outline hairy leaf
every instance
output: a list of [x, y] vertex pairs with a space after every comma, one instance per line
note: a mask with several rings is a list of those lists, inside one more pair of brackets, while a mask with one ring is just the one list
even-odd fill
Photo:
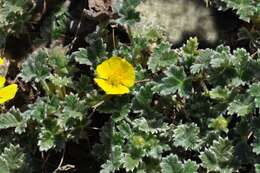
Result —
[[[26, 168], [26, 160], [25, 155], [19, 145], [15, 145], [11, 144], [7, 147], [5, 147], [4, 151], [0, 156], [0, 173], [8, 173], [19, 172], [23, 172]], [[27, 171], [29, 171], [28, 169]]]
[[[253, 1], [247, 0], [221, 0], [226, 3], [227, 3], [227, 6], [235, 10], [237, 10], [237, 14], [239, 15], [240, 19], [244, 20], [245, 21], [250, 22], [250, 18], [254, 16], [257, 12], [258, 8], [257, 10], [256, 6]], [[257, 3], [256, 1], [255, 3]]]
[[260, 83], [255, 83], [251, 85], [249, 89], [249, 93], [253, 98], [254, 96], [254, 102], [256, 107], [260, 108]]
[[227, 109], [228, 109], [228, 113], [231, 115], [236, 113], [237, 114], [240, 116], [246, 116], [249, 112], [250, 114], [250, 112], [252, 108], [252, 104], [251, 103], [243, 102], [239, 101], [241, 100], [236, 100], [232, 102]]
[[30, 82], [28, 81], [34, 80], [37, 82], [41, 81], [39, 80], [44, 80], [49, 74], [49, 69], [47, 65], [47, 61], [48, 55], [46, 50], [45, 49], [41, 49], [36, 52], [35, 52], [30, 56], [27, 59], [22, 65], [22, 70], [20, 75], [25, 82]]
[[178, 125], [174, 131], [174, 145], [176, 146], [180, 146], [186, 149], [190, 149], [195, 150], [199, 149], [199, 148], [201, 141], [199, 136], [200, 130], [197, 126], [197, 125], [193, 123], [191, 124], [184, 124]]
[[214, 140], [212, 146], [201, 153], [200, 158], [202, 161], [202, 166], [208, 170], [209, 171], [223, 172], [228, 173], [232, 173], [233, 168], [231, 166], [232, 161], [233, 157], [233, 148], [229, 140], [228, 139], [224, 139], [220, 137], [218, 140]]
[[260, 173], [260, 164], [255, 164], [255, 167], [256, 173]]
[[141, 160], [139, 159], [141, 158], [132, 158], [131, 155], [127, 154], [125, 154], [125, 155], [122, 161], [123, 161], [123, 165], [127, 172], [128, 171], [133, 171], [139, 164]]
[[141, 1], [142, 0], [119, 0], [115, 6], [117, 10], [121, 16], [121, 17], [118, 21], [119, 23], [126, 24], [124, 23], [129, 24], [131, 25], [140, 20], [139, 12], [137, 12], [135, 8], [138, 6]]
[[173, 51], [171, 50], [171, 46], [168, 42], [164, 43], [164, 42], [159, 45], [158, 46], [153, 53], [149, 60], [147, 64], [148, 64], [148, 68], [154, 73], [163, 69], [170, 66], [171, 65], [176, 63], [177, 59], [177, 54]]
[[198, 168], [198, 166], [195, 162], [188, 160], [187, 162], [183, 163], [181, 163], [176, 155], [170, 154], [170, 155], [162, 159], [162, 162], [160, 164], [162, 169], [162, 173], [196, 173]]
[[76, 61], [80, 64], [91, 65], [93, 64], [91, 60], [89, 58], [89, 54], [88, 50], [83, 48], [79, 48], [79, 50], [74, 52], [72, 55]]
[[153, 89], [154, 91], [159, 93], [162, 95], [167, 95], [174, 94], [177, 92], [182, 96], [184, 96], [188, 94], [190, 88], [191, 82], [189, 78], [187, 78], [183, 68], [182, 67], [178, 67], [174, 65], [172, 65], [166, 73], [166, 77], [163, 78], [161, 82], [153, 87]]

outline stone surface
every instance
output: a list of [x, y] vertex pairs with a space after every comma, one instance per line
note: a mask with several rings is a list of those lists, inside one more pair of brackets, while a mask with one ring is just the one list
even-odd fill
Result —
[[214, 17], [210, 9], [206, 7], [204, 1], [200, 0], [146, 0], [138, 6], [138, 10], [141, 14], [141, 22], [137, 25], [142, 26], [143, 24], [147, 25], [148, 24], [153, 24], [158, 25], [164, 29], [169, 35], [169, 38], [173, 43], [183, 41], [184, 37], [191, 36], [197, 36], [200, 40], [202, 39], [210, 43], [215, 43], [218, 37], [218, 33], [215, 28], [216, 28], [214, 21]]

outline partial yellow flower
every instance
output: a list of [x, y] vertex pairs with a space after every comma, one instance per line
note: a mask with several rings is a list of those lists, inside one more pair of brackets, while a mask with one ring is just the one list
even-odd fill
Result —
[[112, 57], [107, 60], [106, 60], [99, 65], [97, 66], [96, 71], [97, 75], [95, 79], [94, 79], [98, 86], [102, 88], [106, 93], [106, 94], [113, 95], [117, 95], [129, 93], [129, 88], [133, 86], [135, 82], [135, 71], [133, 66], [128, 62], [124, 59], [116, 56], [112, 56]]
[[5, 62], [3, 58], [1, 56], [0, 58], [0, 65], [4, 65]]
[[0, 104], [2, 104], [14, 98], [18, 89], [18, 88], [17, 84], [12, 84], [5, 87], [4, 86], [4, 85], [6, 81], [5, 77], [1, 76], [0, 77]]

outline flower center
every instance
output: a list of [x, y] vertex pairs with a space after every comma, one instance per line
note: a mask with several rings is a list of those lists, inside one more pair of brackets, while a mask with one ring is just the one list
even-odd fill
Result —
[[121, 84], [122, 79], [122, 75], [119, 75], [121, 74], [116, 71], [114, 71], [109, 77], [107, 80], [112, 84], [110, 85], [112, 85], [116, 86]]
[[108, 80], [111, 84], [117, 86], [115, 85], [119, 85], [121, 81], [120, 76], [116, 75], [111, 75], [108, 79]]

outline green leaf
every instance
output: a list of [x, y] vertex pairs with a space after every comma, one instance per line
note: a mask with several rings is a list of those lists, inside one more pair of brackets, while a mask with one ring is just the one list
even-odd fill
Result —
[[113, 121], [117, 123], [118, 122], [120, 122], [122, 120], [126, 117], [127, 117], [130, 111], [130, 106], [131, 108], [130, 104], [127, 104], [121, 107], [119, 112], [118, 113], [114, 113], [112, 116]]
[[79, 77], [78, 78], [79, 81], [78, 82], [74, 81], [73, 80], [73, 85], [70, 86], [73, 87], [73, 89], [79, 93], [89, 93], [93, 92], [94, 88], [94, 84], [91, 77], [86, 74], [84, 74]]
[[218, 169], [220, 169], [218, 164], [217, 159], [214, 153], [208, 150], [207, 150], [203, 152], [200, 158], [202, 160], [202, 164], [205, 169], [206, 167], [208, 171], [221, 171]]
[[68, 130], [74, 129], [77, 124], [76, 125], [77, 120], [81, 121], [83, 118], [84, 117], [82, 113], [77, 111], [72, 110], [67, 108], [64, 108], [63, 112], [58, 114], [57, 125], [67, 131]]
[[113, 164], [116, 169], [114, 170], [119, 170], [119, 169], [121, 166], [123, 162], [122, 160], [124, 156], [123, 157], [123, 152], [121, 146], [115, 145], [117, 146], [113, 146], [111, 152], [111, 156]]
[[185, 45], [184, 45], [183, 49], [184, 53], [192, 55], [197, 55], [198, 53], [198, 47], [199, 45], [198, 40], [195, 36], [195, 38], [189, 38], [189, 39]]
[[6, 162], [3, 158], [0, 157], [0, 173], [10, 173], [9, 169]]
[[210, 63], [211, 59], [214, 54], [215, 51], [210, 49], [205, 49], [207, 50], [200, 50], [200, 52], [197, 57], [196, 56], [195, 62], [193, 62], [190, 68], [191, 69], [191, 73], [193, 74], [197, 74], [205, 71], [210, 67]]
[[127, 24], [132, 25], [136, 22], [140, 21], [140, 16], [139, 12], [136, 11], [136, 7], [140, 4], [141, 0], [120, 0], [116, 2], [115, 7], [115, 8], [119, 13], [121, 17], [118, 21], [119, 23], [123, 24]]
[[229, 115], [238, 114], [238, 115], [243, 117], [244, 116], [245, 116], [251, 112], [252, 108], [252, 104], [251, 103], [243, 102], [239, 101], [241, 100], [236, 100], [232, 102], [231, 102], [228, 107], [228, 109], [227, 107], [228, 113]]
[[139, 112], [141, 113], [147, 110], [151, 109], [151, 105], [153, 96], [152, 87], [154, 85], [150, 84], [148, 84], [146, 85], [141, 87], [138, 92], [135, 93], [135, 96], [132, 101], [132, 108], [136, 114], [137, 113]]
[[54, 85], [60, 87], [60, 88], [63, 87], [68, 87], [72, 85], [72, 83], [73, 83], [71, 78], [67, 77], [62, 77], [55, 74], [56, 75], [50, 75], [48, 78]]
[[190, 124], [182, 124], [177, 126], [175, 130], [174, 128], [174, 145], [176, 146], [180, 146], [186, 149], [190, 149], [195, 150], [199, 149], [199, 148], [201, 141], [199, 136], [200, 130], [197, 126], [196, 124], [192, 123]]
[[183, 170], [183, 173], [197, 173], [197, 171], [199, 167], [196, 163], [196, 162], [189, 160], [186, 162], [185, 162]]
[[138, 169], [136, 173], [146, 173], [146, 171], [142, 169], [139, 169], [139, 171]]
[[230, 65], [231, 57], [232, 56], [230, 52], [230, 47], [222, 45], [221, 45], [217, 47], [216, 51], [212, 52], [210, 63], [210, 65], [214, 68], [224, 68], [224, 69], [228, 67]]
[[68, 73], [68, 69], [67, 69], [69, 61], [69, 60], [66, 55], [67, 51], [68, 50], [64, 47], [60, 46], [57, 46], [50, 49], [48, 49], [48, 63], [54, 70], [58, 75], [63, 75]]
[[73, 59], [80, 64], [82, 64], [90, 66], [92, 68], [98, 64], [99, 63], [101, 63], [100, 60], [104, 60], [103, 59], [108, 57], [107, 47], [106, 44], [97, 32], [96, 32], [89, 34], [85, 39], [88, 44], [91, 45], [86, 48], [79, 48], [78, 51], [73, 52], [71, 56], [72, 60]]
[[176, 155], [170, 154], [170, 155], [162, 159], [161, 165], [160, 163], [162, 169], [162, 173], [182, 173], [182, 166], [181, 161], [180, 163]]
[[108, 160], [107, 159], [106, 163], [105, 163], [101, 165], [101, 169], [100, 173], [114, 173], [116, 169], [115, 169], [113, 164], [112, 161]]
[[189, 160], [186, 162], [184, 164], [179, 161], [177, 156], [172, 154], [171, 154], [164, 158], [163, 158], [161, 163], [160, 164], [162, 171], [162, 173], [196, 173], [198, 168], [198, 165], [194, 162]]
[[255, 164], [255, 167], [256, 173], [260, 173], [260, 164]]
[[72, 56], [76, 61], [77, 62], [80, 64], [83, 64], [91, 66], [93, 64], [92, 60], [88, 59], [91, 57], [89, 57], [89, 53], [87, 49], [83, 48], [79, 48], [79, 50], [74, 52], [73, 52]]
[[232, 166], [233, 152], [233, 148], [231, 143], [228, 139], [224, 139], [220, 137], [219, 138], [219, 139], [213, 141], [213, 145], [200, 154], [200, 158], [202, 161], [202, 166], [208, 170], [208, 172], [213, 171], [219, 172], [232, 173], [233, 169]]
[[25, 111], [23, 115], [24, 115], [25, 119], [32, 120], [34, 120], [38, 122], [38, 123], [42, 123], [43, 122], [46, 117], [47, 119], [48, 105], [44, 102], [44, 98], [39, 98], [34, 102], [36, 103], [28, 105], [29, 109], [26, 111]]
[[127, 137], [132, 136], [132, 129], [129, 124], [125, 122], [121, 122], [117, 127], [119, 131], [119, 133], [125, 138], [129, 138]]
[[24, 169], [26, 165], [25, 159], [25, 155], [19, 145], [15, 145], [11, 144], [9, 146], [4, 148], [4, 152], [0, 154], [0, 173], [5, 173], [22, 172], [22, 169]]
[[171, 50], [171, 46], [170, 43], [166, 42], [162, 42], [154, 51], [154, 53], [153, 53], [148, 61], [148, 68], [154, 73], [158, 71], [162, 70], [165, 68], [170, 66], [171, 65], [176, 63], [177, 61], [177, 57], [178, 57], [176, 53], [175, 52]]
[[133, 127], [138, 129], [139, 130], [144, 132], [148, 134], [149, 133], [155, 133], [156, 131], [157, 130], [149, 126], [148, 122], [144, 117], [140, 117], [142, 118], [135, 119], [133, 125]]
[[123, 159], [123, 166], [126, 170], [127, 171], [133, 171], [139, 164], [141, 160], [138, 158], [134, 158], [130, 156], [132, 155], [126, 154], [125, 155]]
[[22, 69], [20, 74], [19, 74], [25, 82], [30, 82], [28, 81], [34, 80], [37, 82], [41, 81], [39, 80], [44, 80], [49, 75], [50, 71], [47, 64], [48, 57], [47, 50], [45, 49], [40, 49], [31, 55], [30, 55], [22, 65]]
[[60, 150], [64, 148], [64, 145], [65, 141], [70, 139], [70, 136], [65, 136], [64, 130], [58, 126], [58, 122], [54, 119], [46, 119], [42, 125], [42, 126], [38, 135], [38, 141], [37, 145], [38, 145], [40, 151], [47, 151], [55, 148], [56, 150]]
[[228, 89], [224, 88], [222, 88], [218, 86], [219, 87], [213, 88], [210, 92], [209, 90], [209, 95], [211, 99], [215, 99], [217, 100], [224, 101], [228, 99], [231, 93]]
[[66, 33], [67, 29], [68, 31], [69, 20], [70, 22], [69, 17], [67, 6], [66, 8], [65, 5], [55, 14], [55, 20], [51, 23], [53, 23], [52, 26], [52, 34], [51, 32], [53, 39], [59, 39], [60, 37], [64, 37]]
[[250, 22], [250, 18], [254, 16], [256, 14], [257, 10], [256, 6], [257, 5], [253, 4], [253, 1], [247, 0], [222, 0], [223, 2], [227, 3], [227, 6], [232, 9], [237, 10], [237, 14], [239, 15], [239, 18], [247, 22]]
[[239, 67], [244, 67], [245, 64], [246, 66], [248, 61], [249, 63], [251, 56], [250, 58], [250, 53], [245, 50], [247, 49], [241, 48], [237, 48], [237, 49], [233, 51], [234, 58], [233, 56], [232, 59], [233, 57], [232, 62], [232, 64]]
[[22, 116], [20, 111], [14, 108], [12, 108], [9, 112], [0, 115], [0, 130], [5, 129], [11, 128], [15, 128], [15, 132], [19, 134], [25, 132], [25, 128], [27, 127], [27, 122]]
[[55, 147], [55, 134], [51, 131], [48, 130], [44, 128], [42, 128], [39, 134], [38, 144], [40, 151], [48, 151], [50, 149]]
[[152, 158], [156, 159], [157, 158], [161, 158], [164, 152], [165, 153], [166, 151], [170, 151], [171, 147], [170, 149], [169, 145], [161, 143], [157, 140], [151, 140], [150, 144], [148, 143], [151, 147], [149, 151], [148, 150], [147, 155], [151, 157]]
[[163, 78], [162, 81], [153, 87], [153, 91], [160, 93], [161, 95], [165, 95], [176, 94], [176, 92], [182, 96], [183, 96], [187, 95], [191, 87], [191, 81], [186, 75], [183, 68], [182, 67], [178, 67], [174, 65], [169, 68], [169, 69], [166, 73], [166, 77]]
[[3, 32], [7, 34], [13, 34], [17, 36], [23, 33], [27, 30], [26, 25], [27, 24], [28, 24], [31, 19], [32, 11], [33, 10], [35, 6], [31, 0], [17, 1], [11, 0], [7, 0], [9, 1], [1, 1], [0, 12], [1, 10], [0, 17], [0, 32]]
[[66, 95], [65, 99], [62, 103], [64, 104], [64, 106], [69, 108], [69, 109], [77, 111], [82, 112], [86, 111], [88, 107], [86, 106], [86, 102], [85, 100], [80, 98], [77, 94], [69, 93], [71, 94]]
[[233, 87], [245, 86], [246, 84], [245, 80], [244, 82], [240, 77], [236, 77], [230, 80], [232, 81], [227, 85]]
[[123, 155], [121, 146], [113, 146], [111, 152], [111, 159], [106, 161], [106, 163], [105, 163], [101, 166], [102, 168], [103, 169], [99, 172], [102, 173], [112, 173], [116, 171], [117, 170], [119, 170], [122, 164]]
[[191, 73], [193, 74], [197, 74], [201, 72], [208, 67], [206, 66], [208, 65], [202, 64], [193, 64], [191, 67]]
[[255, 83], [251, 85], [249, 89], [249, 93], [253, 98], [254, 96], [254, 102], [256, 107], [260, 108], [260, 83]]
[[21, 123], [19, 119], [9, 112], [8, 112], [4, 114], [1, 114], [0, 117], [0, 130], [4, 129], [11, 128], [19, 126], [20, 122]]

